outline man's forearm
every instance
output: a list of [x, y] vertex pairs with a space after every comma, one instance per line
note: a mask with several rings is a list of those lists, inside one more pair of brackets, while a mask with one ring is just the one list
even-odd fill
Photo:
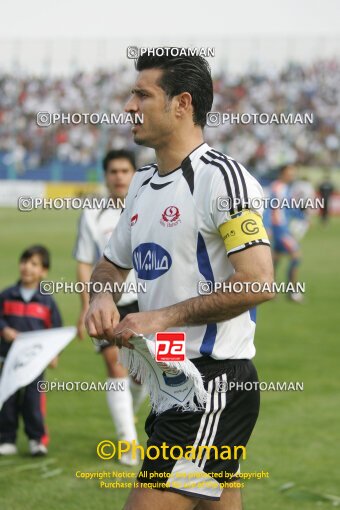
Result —
[[[245, 285], [241, 292], [224, 292], [220, 291], [207, 295], [203, 295], [189, 299], [168, 307], [159, 310], [166, 315], [169, 323], [169, 327], [174, 327], [190, 325], [197, 325], [220, 322], [231, 319], [247, 311], [253, 307], [273, 298], [274, 294], [270, 292], [247, 292], [246, 290], [249, 286]], [[245, 275], [238, 273], [234, 273], [226, 282], [231, 289], [234, 283], [249, 283], [250, 279]], [[272, 284], [271, 280], [259, 282], [260, 283], [267, 283]]]
[[[95, 289], [98, 287], [103, 289], [108, 288], [112, 289], [112, 291], [107, 290], [104, 292], [110, 293], [115, 303], [118, 302], [122, 294], [122, 286], [130, 270], [124, 270], [119, 268], [113, 264], [102, 258], [95, 267], [91, 276], [91, 281], [92, 283], [90, 293], [90, 303], [99, 292]], [[94, 283], [99, 283], [99, 286], [93, 286]]]

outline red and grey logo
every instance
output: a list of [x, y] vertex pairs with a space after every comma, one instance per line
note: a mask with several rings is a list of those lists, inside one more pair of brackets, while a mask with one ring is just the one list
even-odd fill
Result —
[[170, 227], [175, 226], [182, 221], [178, 218], [180, 218], [180, 213], [178, 207], [177, 207], [173, 205], [168, 207], [167, 207], [162, 214], [162, 218], [160, 221], [161, 225], [164, 226]]
[[138, 218], [138, 214], [135, 214], [135, 215], [131, 217], [131, 221], [130, 224], [131, 226], [135, 225], [136, 221], [137, 223]]
[[184, 332], [157, 332], [155, 336], [156, 343], [156, 347], [155, 358], [157, 362], [168, 361], [185, 361], [185, 340], [186, 336]]

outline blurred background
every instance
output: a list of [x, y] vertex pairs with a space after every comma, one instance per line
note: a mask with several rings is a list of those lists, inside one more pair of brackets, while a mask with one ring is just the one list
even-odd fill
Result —
[[[0, 178], [4, 181], [1, 195], [3, 203], [16, 204], [15, 192], [10, 198], [6, 192], [13, 180], [26, 181], [29, 187], [33, 181], [48, 183], [68, 183], [67, 187], [59, 186], [40, 186], [42, 194], [51, 198], [52, 190], [59, 196], [90, 188], [85, 184], [102, 182], [101, 160], [108, 150], [123, 147], [135, 151], [140, 166], [154, 160], [153, 150], [136, 146], [130, 136], [130, 124], [57, 123], [47, 127], [39, 127], [36, 122], [37, 112], [66, 113], [121, 113], [128, 98], [135, 74], [133, 62], [126, 57], [129, 40], [115, 42], [103, 40], [95, 40], [90, 42], [65, 42], [58, 44], [52, 41], [33, 42], [5, 41], [6, 57], [0, 69]], [[340, 76], [339, 39], [327, 37], [316, 38], [312, 41], [291, 37], [284, 40], [274, 37], [263, 38], [254, 36], [239, 43], [238, 39], [227, 39], [223, 42], [193, 39], [183, 42], [186, 47], [215, 47], [215, 57], [209, 59], [213, 71], [215, 96], [213, 111], [229, 113], [312, 114], [314, 123], [285, 125], [250, 123], [226, 123], [217, 127], [207, 127], [205, 132], [208, 143], [239, 160], [262, 181], [271, 176], [279, 165], [293, 162], [299, 166], [301, 172], [308, 171], [308, 178], [317, 186], [323, 171], [331, 172], [335, 184], [339, 185], [338, 168], [340, 151], [339, 142], [340, 125], [339, 88]], [[338, 197], [334, 194], [332, 209], [339, 211]], [[84, 55], [91, 56], [85, 65]], [[159, 45], [162, 40], [150, 42]], [[72, 187], [71, 183], [83, 183], [79, 185]]]
[[[140, 165], [153, 159], [152, 150], [135, 146], [131, 137], [129, 125], [85, 124], [37, 126], [36, 117], [38, 111], [73, 113], [122, 113], [135, 76], [133, 64], [126, 56], [129, 40], [118, 42], [98, 40], [89, 42], [65, 42], [58, 44], [48, 41], [37, 42], [5, 41], [1, 50], [6, 50], [6, 58], [0, 69], [0, 178], [55, 181], [98, 181], [102, 177], [97, 165], [104, 153], [111, 148], [127, 147], [136, 151]], [[206, 129], [206, 137], [209, 143], [241, 160], [252, 171], [261, 177], [280, 164], [293, 161], [302, 166], [336, 169], [339, 161], [339, 96], [338, 86], [340, 78], [339, 39], [326, 37], [316, 38], [313, 42], [299, 38], [289, 37], [283, 41], [276, 37], [242, 39], [240, 48], [238, 38], [219, 41], [192, 39], [183, 42], [186, 47], [214, 47], [215, 57], [208, 59], [213, 71], [215, 95], [213, 111], [241, 113], [313, 114], [313, 125], [292, 125], [232, 124]], [[161, 45], [163, 40], [151, 41], [153, 45]], [[93, 56], [84, 64], [84, 54]]]
[[[317, 210], [313, 212], [310, 228], [303, 240], [300, 280], [306, 282], [306, 296], [301, 306], [291, 302], [282, 294], [259, 310], [256, 342], [257, 348], [256, 364], [262, 381], [303, 381], [304, 392], [263, 392], [261, 415], [247, 450], [248, 458], [242, 471], [269, 471], [269, 480], [248, 481], [244, 494], [245, 510], [308, 510], [340, 505], [338, 465], [339, 450], [338, 313], [339, 300], [340, 166], [340, 63], [339, 4], [335, 1], [270, 2], [265, 0], [229, 7], [220, 2], [200, 7], [191, 1], [183, 6], [176, 0], [162, 16], [158, 15], [159, 5], [151, 0], [143, 7], [136, 3], [118, 8], [103, 0], [87, 3], [61, 1], [48, 4], [35, 0], [31, 4], [4, 3], [0, 44], [0, 142], [1, 290], [16, 281], [18, 258], [23, 249], [34, 243], [45, 244], [52, 253], [51, 279], [73, 281], [77, 276], [72, 252], [80, 210], [37, 210], [22, 212], [17, 209], [18, 197], [74, 197], [103, 192], [102, 158], [109, 149], [127, 148], [135, 152], [139, 167], [154, 160], [154, 150], [134, 146], [129, 125], [85, 124], [37, 126], [36, 112], [122, 113], [135, 76], [133, 61], [127, 58], [127, 46], [166, 46], [215, 47], [215, 57], [208, 59], [213, 71], [215, 96], [213, 111], [236, 113], [313, 113], [313, 123], [292, 125], [228, 124], [204, 129], [208, 144], [238, 160], [268, 188], [281, 164], [295, 163], [299, 178], [308, 179], [317, 194], [321, 183], [331, 183], [330, 220], [322, 224]], [[99, 392], [52, 392], [48, 397], [47, 421], [52, 439], [48, 460], [32, 459], [25, 454], [25, 438], [19, 440], [22, 456], [0, 460], [0, 503], [3, 510], [68, 509], [121, 508], [128, 493], [124, 490], [99, 489], [98, 481], [78, 480], [75, 471], [122, 470], [114, 461], [106, 462], [96, 458], [95, 445], [102, 440], [115, 438], [104, 395]], [[64, 351], [57, 370], [48, 372], [48, 378], [62, 381], [105, 380], [104, 364], [88, 339], [82, 343], [76, 340]], [[79, 296], [59, 293], [55, 298], [60, 306], [65, 324], [75, 324], [80, 308]], [[149, 408], [145, 405], [138, 415], [138, 430], [141, 441], [145, 441], [143, 426]], [[277, 274], [278, 281], [286, 278], [284, 261]]]

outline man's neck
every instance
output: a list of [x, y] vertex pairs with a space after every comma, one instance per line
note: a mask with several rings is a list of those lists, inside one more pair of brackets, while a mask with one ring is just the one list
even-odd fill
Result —
[[199, 132], [193, 136], [187, 137], [179, 137], [163, 146], [155, 149], [158, 168], [159, 175], [165, 175], [171, 172], [180, 166], [183, 160], [199, 146], [204, 143], [203, 134], [200, 129]]

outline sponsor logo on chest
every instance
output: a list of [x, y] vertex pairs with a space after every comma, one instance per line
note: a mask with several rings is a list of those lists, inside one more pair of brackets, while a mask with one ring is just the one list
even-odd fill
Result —
[[146, 280], [153, 280], [158, 278], [168, 271], [172, 264], [172, 259], [170, 255], [163, 247], [158, 244], [150, 242], [151, 243], [143, 243], [138, 245], [133, 251], [132, 257], [134, 269], [135, 269], [139, 278]]

